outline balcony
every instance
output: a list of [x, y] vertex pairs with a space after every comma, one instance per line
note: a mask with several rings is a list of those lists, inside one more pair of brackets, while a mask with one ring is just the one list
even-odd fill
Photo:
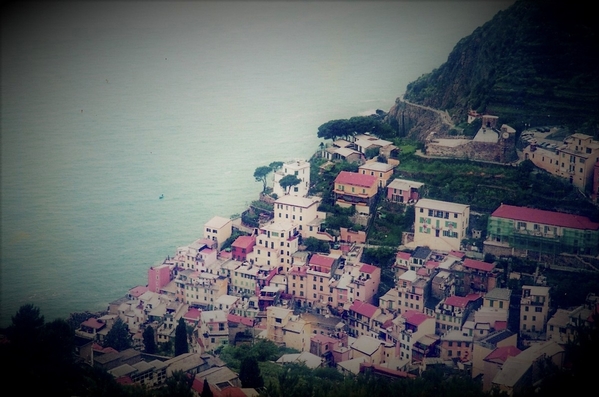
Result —
[[523, 305], [542, 306], [544, 306], [544, 300], [542, 301], [534, 299], [534, 297], [524, 297], [526, 298], [521, 298], [520, 304]]

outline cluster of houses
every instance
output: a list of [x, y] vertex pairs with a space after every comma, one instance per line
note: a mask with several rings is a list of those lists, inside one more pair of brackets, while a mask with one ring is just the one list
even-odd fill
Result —
[[594, 140], [593, 137], [585, 134], [577, 133], [568, 136], [561, 142], [554, 143], [536, 138], [533, 132], [523, 135], [522, 139], [527, 144], [523, 151], [525, 158], [532, 161], [538, 167], [557, 177], [566, 179], [573, 185], [584, 191], [590, 191], [593, 201], [598, 202], [599, 196], [599, 141]]
[[[359, 214], [370, 216], [374, 196], [381, 193], [387, 201], [415, 206], [414, 230], [405, 240], [392, 266], [395, 285], [380, 297], [381, 268], [360, 261], [366, 234], [343, 229], [337, 238], [320, 228], [327, 214], [318, 210], [321, 198], [308, 196], [310, 162], [296, 161], [285, 164], [275, 176], [275, 183], [285, 175], [297, 175], [302, 181], [295, 190], [282, 192], [274, 202], [274, 216], [252, 230], [247, 230], [236, 220], [215, 216], [204, 225], [203, 237], [176, 250], [175, 254], [149, 269], [147, 285], [132, 288], [125, 297], [110, 304], [107, 315], [85, 321], [78, 333], [99, 344], [88, 354], [98, 362], [107, 356], [100, 346], [116, 317], [127, 323], [137, 348], [143, 347], [142, 333], [146, 327], [154, 327], [157, 343], [174, 341], [176, 325], [181, 318], [193, 329], [188, 360], [199, 363], [194, 372], [199, 383], [205, 378], [196, 374], [225, 366], [221, 363], [208, 365], [211, 355], [224, 345], [261, 337], [302, 352], [281, 357], [280, 362], [302, 362], [311, 367], [332, 366], [344, 373], [379, 372], [387, 376], [408, 377], [430, 365], [448, 365], [465, 370], [482, 381], [485, 390], [498, 389], [510, 394], [538, 382], [537, 366], [549, 358], [559, 367], [564, 363], [564, 344], [571, 340], [576, 323], [589, 321], [599, 302], [593, 297], [579, 309], [552, 313], [548, 286], [524, 286], [521, 299], [514, 301], [511, 290], [501, 287], [502, 270], [492, 264], [468, 257], [461, 243], [470, 231], [470, 206], [420, 197], [423, 183], [393, 178], [394, 163], [364, 162], [356, 172], [341, 172], [334, 181], [333, 195], [338, 206], [354, 206]], [[575, 216], [502, 205], [490, 217], [485, 251], [509, 255], [560, 245], [584, 254], [599, 248], [599, 224]], [[140, 360], [132, 364], [125, 358], [113, 359], [112, 375], [133, 382], [158, 385], [169, 375], [167, 361]], [[332, 243], [337, 247], [327, 255], [305, 251], [300, 243], [309, 236]], [[394, 149], [385, 142], [368, 136], [358, 141], [359, 153], [376, 144], [390, 154]], [[230, 249], [221, 249], [235, 229], [248, 232], [232, 241]], [[510, 310], [518, 316], [519, 329], [509, 329]], [[574, 233], [586, 236], [575, 243], [566, 237]], [[337, 149], [325, 151], [333, 158], [342, 154]], [[539, 244], [522, 243], [529, 237]], [[530, 347], [521, 351], [524, 339]]]

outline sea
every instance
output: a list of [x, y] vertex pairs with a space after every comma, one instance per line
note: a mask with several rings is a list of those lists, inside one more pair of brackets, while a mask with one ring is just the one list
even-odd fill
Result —
[[0, 77], [1, 186], [0, 327], [8, 326], [20, 306], [30, 303], [38, 307], [47, 321], [68, 316], [70, 312], [105, 310], [110, 302], [124, 296], [131, 287], [147, 284], [147, 271], [182, 246], [202, 237], [203, 224], [215, 215], [228, 217], [242, 212], [258, 195], [263, 185], [252, 178], [255, 168], [272, 162], [309, 159], [318, 148], [317, 127], [330, 120], [372, 114], [379, 108], [387, 112], [409, 83], [443, 64], [456, 43], [514, 1], [437, 1], [261, 1], [208, 1], [18, 2], [2, 6]]

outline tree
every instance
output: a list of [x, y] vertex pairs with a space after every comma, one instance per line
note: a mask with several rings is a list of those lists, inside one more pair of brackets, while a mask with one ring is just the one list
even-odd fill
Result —
[[183, 354], [188, 353], [189, 350], [187, 338], [187, 328], [183, 318], [180, 318], [177, 326], [175, 332], [175, 356]]
[[306, 247], [307, 252], [308, 251], [315, 252], [330, 253], [330, 249], [329, 245], [326, 241], [320, 240], [314, 237], [309, 237], [304, 240], [304, 244]]
[[348, 120], [344, 119], [340, 119], [336, 120], [332, 120], [319, 126], [318, 129], [317, 135], [319, 138], [335, 140], [339, 137], [347, 137], [353, 134], [353, 129], [351, 124]]
[[104, 343], [106, 346], [110, 346], [118, 351], [122, 351], [127, 349], [131, 347], [131, 338], [129, 330], [128, 325], [119, 318], [117, 318], [111, 329], [107, 334]]
[[213, 397], [213, 392], [212, 392], [208, 383], [207, 378], [205, 378], [204, 381], [202, 391], [200, 395], [200, 397]]
[[302, 182], [297, 176], [293, 175], [287, 175], [283, 177], [282, 177], [280, 181], [279, 182], [280, 186], [287, 192], [292, 186], [296, 186]]
[[242, 361], [239, 376], [243, 388], [260, 388], [264, 386], [264, 382], [258, 364], [258, 362], [254, 356], [249, 356]]
[[145, 352], [149, 354], [153, 354], [157, 352], [157, 347], [155, 339], [155, 334], [154, 330], [152, 326], [147, 326], [144, 331], [142, 337], [143, 335], [144, 346], [145, 348]]
[[270, 162], [269, 166], [273, 172], [275, 172], [281, 168], [284, 164], [284, 163], [280, 161]]
[[267, 187], [267, 175], [272, 171], [271, 167], [267, 166], [261, 166], [256, 168], [253, 175], [256, 181], [258, 182], [262, 182], [263, 184], [263, 188], [262, 192], [265, 192]]
[[193, 382], [194, 378], [188, 374], [180, 370], [176, 370], [178, 371], [173, 372], [172, 376], [167, 379], [166, 383], [166, 387], [162, 388], [158, 396], [171, 397], [192, 397], [194, 394], [191, 389]]
[[40, 309], [32, 304], [27, 304], [20, 307], [16, 314], [12, 318], [12, 324], [7, 330], [8, 336], [11, 342], [18, 349], [28, 350], [28, 346], [35, 342], [37, 342], [44, 326], [44, 316], [40, 315]]

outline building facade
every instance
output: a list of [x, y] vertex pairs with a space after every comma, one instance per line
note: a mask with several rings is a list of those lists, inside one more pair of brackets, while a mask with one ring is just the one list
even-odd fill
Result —
[[418, 246], [426, 246], [432, 249], [443, 251], [459, 250], [462, 240], [466, 238], [469, 225], [470, 213], [470, 207], [467, 205], [449, 202], [427, 199], [420, 199], [415, 205], [414, 244]]
[[[273, 186], [273, 193], [280, 197], [287, 195], [298, 196], [302, 197], [307, 196], [310, 184], [310, 162], [303, 160], [294, 160], [286, 163], [278, 170], [274, 172], [273, 179], [274, 177]], [[287, 175], [293, 175], [300, 179], [301, 183], [295, 186], [293, 186], [288, 190], [283, 189], [280, 184], [280, 180]]]
[[588, 218], [581, 216], [502, 204], [499, 208], [492, 213], [488, 220], [487, 239], [484, 244], [484, 251], [497, 255], [518, 255], [545, 254], [556, 255], [562, 253], [590, 255], [594, 256], [599, 254], [599, 223], [593, 222]]
[[336, 204], [345, 208], [354, 206], [358, 213], [367, 215], [370, 214], [370, 206], [374, 203], [376, 194], [378, 192], [377, 177], [369, 175], [365, 175], [345, 171], [341, 171], [335, 179], [333, 193]]

